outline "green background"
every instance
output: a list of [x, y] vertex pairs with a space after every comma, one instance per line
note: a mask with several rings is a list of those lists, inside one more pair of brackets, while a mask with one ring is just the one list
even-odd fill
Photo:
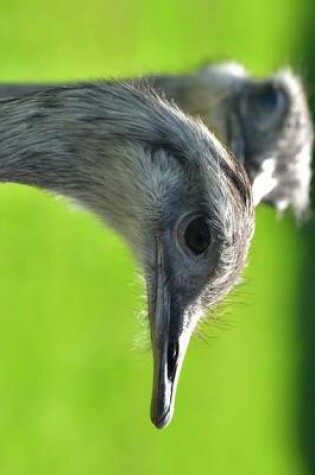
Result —
[[[93, 217], [39, 191], [12, 185], [1, 185], [0, 190], [0, 475], [167, 474], [208, 473], [218, 475], [298, 475], [315, 473], [315, 267], [315, 229], [312, 223], [302, 229], [297, 229], [292, 218], [279, 219], [274, 210], [261, 207], [258, 212], [256, 233], [246, 274], [246, 284], [229, 299], [224, 319], [206, 329], [210, 336], [208, 345], [197, 339], [192, 343], [181, 378], [174, 421], [165, 431], [159, 432], [150, 424], [151, 358], [147, 343], [133, 344], [144, 331], [137, 318], [143, 306], [142, 291], [135, 265], [125, 245]], [[118, 77], [152, 72], [186, 70], [206, 60], [234, 59], [243, 63], [255, 74], [264, 75], [283, 65], [292, 64], [306, 77], [311, 98], [315, 83], [312, 49], [315, 39], [315, 11], [310, 2], [271, 0], [260, 2], [248, 0], [105, 0], [22, 0], [0, 1], [0, 80], [5, 81], [47, 81]]]

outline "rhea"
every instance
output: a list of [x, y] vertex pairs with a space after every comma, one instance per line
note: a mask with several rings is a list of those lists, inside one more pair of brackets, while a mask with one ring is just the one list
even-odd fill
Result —
[[168, 424], [173, 414], [176, 390], [181, 367], [192, 333], [209, 308], [222, 299], [238, 280], [244, 265], [253, 230], [253, 209], [250, 183], [243, 168], [201, 123], [192, 120], [142, 85], [103, 83], [46, 88], [36, 93], [0, 101], [0, 180], [39, 187], [75, 200], [98, 216], [125, 238], [141, 267], [145, 278], [153, 355], [153, 384], [151, 408], [151, 418], [156, 427], [161, 428]]

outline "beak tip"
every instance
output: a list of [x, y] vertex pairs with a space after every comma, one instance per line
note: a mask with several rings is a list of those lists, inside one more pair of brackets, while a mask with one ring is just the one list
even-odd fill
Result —
[[154, 425], [157, 429], [164, 429], [170, 423], [172, 416], [171, 418], [171, 413], [172, 412], [168, 411], [160, 417], [158, 415], [152, 414], [151, 415], [151, 420]]

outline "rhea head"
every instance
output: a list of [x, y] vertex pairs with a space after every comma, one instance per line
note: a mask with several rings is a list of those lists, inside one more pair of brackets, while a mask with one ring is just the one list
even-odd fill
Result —
[[[135, 221], [132, 233], [126, 233], [126, 238], [133, 236], [132, 246], [142, 265], [146, 282], [154, 366], [151, 418], [156, 427], [162, 428], [168, 424], [173, 414], [177, 383], [184, 358], [191, 336], [209, 308], [217, 304], [235, 284], [245, 263], [247, 252], [253, 231], [253, 214], [251, 189], [247, 175], [241, 164], [232, 157], [201, 123], [193, 122], [176, 110], [170, 109], [179, 128], [166, 132], [160, 144], [146, 145], [141, 171], [137, 170], [137, 192], [128, 194], [132, 198]], [[137, 152], [137, 163], [139, 163], [139, 149]]]
[[311, 116], [307, 102], [306, 91], [301, 79], [288, 68], [266, 78], [260, 79], [253, 78], [240, 64], [234, 63], [211, 64], [190, 75], [156, 77], [155, 82], [169, 97], [173, 97], [177, 103], [184, 111], [200, 117], [203, 121], [233, 152], [245, 167], [252, 183], [254, 204], [258, 204], [262, 201], [274, 206], [281, 212], [291, 206], [298, 219], [308, 211], [310, 195], [312, 150], [314, 134]]

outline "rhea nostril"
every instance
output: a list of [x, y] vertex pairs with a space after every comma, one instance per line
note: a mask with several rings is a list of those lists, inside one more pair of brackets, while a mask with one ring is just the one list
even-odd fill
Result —
[[173, 381], [175, 377], [178, 358], [179, 352], [179, 346], [177, 341], [173, 341], [175, 342], [170, 342], [168, 346], [167, 358], [167, 362], [168, 378], [169, 380]]

